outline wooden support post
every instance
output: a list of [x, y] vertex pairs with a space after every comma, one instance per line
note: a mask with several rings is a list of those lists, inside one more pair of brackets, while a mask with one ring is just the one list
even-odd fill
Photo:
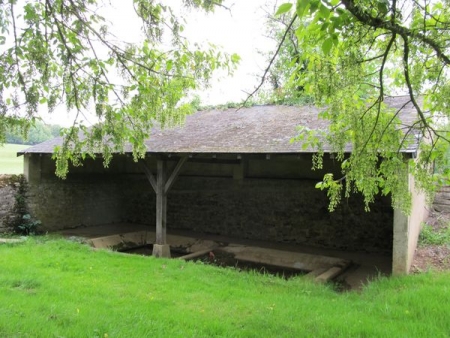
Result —
[[188, 158], [182, 156], [171, 174], [167, 179], [166, 166], [166, 162], [161, 159], [157, 159], [157, 169], [156, 178], [143, 160], [141, 162], [144, 172], [156, 194], [156, 240], [153, 247], [153, 255], [157, 257], [170, 257], [170, 248], [166, 241], [167, 210], [167, 193], [173, 185], [179, 173], [182, 166]]
[[165, 179], [164, 174], [165, 164], [163, 160], [157, 160], [157, 168], [156, 191], [156, 243], [161, 245], [166, 244], [166, 217], [165, 213], [166, 209], [166, 194], [164, 188]]
[[163, 231], [162, 236], [163, 243], [166, 244], [166, 240], [167, 218], [167, 194], [165, 191], [163, 194], [163, 202], [162, 221], [162, 227]]

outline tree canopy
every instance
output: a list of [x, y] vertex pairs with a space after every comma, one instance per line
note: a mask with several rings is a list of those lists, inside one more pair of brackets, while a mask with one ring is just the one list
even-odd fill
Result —
[[[240, 58], [236, 55], [228, 55], [213, 47], [191, 46], [183, 36], [183, 20], [164, 2], [140, 0], [132, 0], [137, 19], [141, 21], [142, 39], [138, 44], [118, 40], [110, 31], [112, 23], [102, 15], [102, 0], [54, 0], [24, 1], [10, 0], [0, 2], [0, 43], [2, 47], [0, 58], [0, 141], [3, 141], [7, 130], [26, 132], [32, 123], [39, 118], [38, 112], [40, 105], [53, 112], [59, 103], [77, 113], [73, 126], [65, 130], [65, 141], [63, 147], [57, 149], [57, 174], [63, 177], [67, 174], [69, 159], [76, 165], [88, 154], [101, 151], [107, 166], [113, 151], [121, 152], [126, 142], [133, 144], [134, 159], [144, 156], [146, 150], [143, 144], [155, 122], [163, 126], [182, 122], [185, 115], [191, 112], [191, 107], [184, 99], [188, 90], [207, 85], [215, 69], [221, 68], [231, 72]], [[183, 0], [180, 5], [210, 12], [221, 1], [195, 0]], [[86, 111], [95, 111], [99, 123], [89, 128], [80, 123], [81, 117]], [[79, 139], [80, 129], [85, 137]]]
[[36, 121], [30, 128], [25, 136], [23, 133], [11, 131], [7, 131], [5, 137], [5, 142], [13, 144], [21, 144], [34, 145], [51, 139], [55, 137], [60, 136], [61, 126], [57, 125], [49, 125], [44, 123], [40, 121]]
[[[279, 43], [262, 75], [261, 84], [269, 78], [279, 93], [287, 93], [292, 97], [306, 97], [322, 109], [321, 116], [331, 122], [327, 131], [310, 131], [300, 127], [298, 138], [305, 140], [319, 151], [314, 159], [314, 168], [322, 168], [323, 142], [331, 143], [337, 159], [342, 162], [342, 178], [327, 174], [317, 187], [328, 190], [332, 211], [343, 193], [361, 192], [368, 207], [378, 193], [391, 194], [394, 206], [407, 210], [410, 203], [407, 176], [410, 171], [416, 176], [419, 187], [431, 192], [439, 181], [447, 179], [447, 170], [436, 173], [432, 164], [445, 161], [449, 140], [445, 124], [450, 112], [447, 98], [450, 92], [449, 64], [450, 18], [450, 0], [291, 0], [278, 5], [274, 18], [283, 24], [274, 32]], [[164, 125], [182, 122], [184, 117], [193, 108], [184, 98], [188, 91], [208, 84], [214, 70], [221, 68], [231, 72], [240, 57], [226, 54], [213, 47], [191, 46], [182, 35], [184, 22], [164, 1], [133, 0], [134, 9], [142, 24], [143, 37], [141, 44], [119, 41], [110, 33], [108, 20], [101, 15], [100, 0], [51, 0], [25, 1], [9, 0], [0, 3], [0, 43], [2, 47], [0, 62], [0, 141], [4, 140], [5, 130], [14, 128], [25, 132], [37, 117], [38, 106], [43, 105], [51, 111], [60, 103], [82, 115], [85, 110], [94, 110], [100, 122], [88, 129], [76, 120], [72, 128], [65, 129], [65, 145], [57, 150], [57, 174], [63, 177], [67, 174], [69, 159], [76, 165], [88, 154], [101, 150], [107, 166], [113, 151], [121, 151], [126, 142], [132, 143], [135, 160], [145, 155], [144, 140], [148, 137], [154, 122]], [[391, 109], [385, 102], [385, 96], [406, 94], [417, 113], [415, 120], [406, 123], [399, 118], [400, 109]], [[208, 12], [224, 6], [221, 0], [184, 0], [181, 5]], [[423, 141], [417, 161], [407, 161], [400, 151], [418, 140]], [[345, 156], [345, 147], [350, 143], [353, 149], [351, 156]], [[87, 137], [82, 139], [78, 137], [80, 129]], [[447, 168], [443, 162], [438, 166]]]
[[[448, 95], [450, 87], [449, 71], [450, 1], [408, 0], [299, 0], [280, 4], [275, 16], [280, 23], [279, 47], [270, 61], [274, 66], [278, 57], [285, 61], [287, 54], [285, 44], [293, 45], [291, 35], [295, 34], [295, 56], [290, 63], [283, 62], [290, 75], [287, 79], [281, 71], [282, 86], [287, 94], [300, 87], [303, 95], [311, 97], [316, 105], [323, 108], [321, 116], [331, 122], [327, 131], [310, 131], [300, 128], [298, 139], [308, 140], [318, 151], [313, 168], [322, 168], [321, 151], [324, 142], [331, 144], [338, 160], [342, 161], [342, 177], [334, 177], [328, 173], [317, 186], [328, 190], [331, 211], [339, 201], [342, 191], [347, 195], [353, 192], [363, 193], [367, 208], [378, 193], [391, 194], [394, 206], [407, 210], [410, 205], [407, 174], [414, 173], [418, 186], [428, 192], [433, 192], [437, 183], [448, 181], [448, 170], [447, 157], [449, 141], [447, 122], [449, 114]], [[391, 109], [385, 102], [386, 96], [405, 94], [417, 113], [413, 120], [403, 122], [399, 116], [401, 109]], [[415, 161], [407, 161], [400, 151], [419, 141], [420, 151]], [[354, 149], [348, 158], [344, 158], [344, 149], [349, 143]], [[268, 67], [263, 78], [269, 77], [273, 67]], [[436, 165], [444, 170], [435, 170]]]

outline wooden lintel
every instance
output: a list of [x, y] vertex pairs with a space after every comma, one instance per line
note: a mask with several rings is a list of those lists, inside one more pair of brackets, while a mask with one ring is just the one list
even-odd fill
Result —
[[144, 172], [152, 187], [156, 194], [157, 190], [157, 183], [155, 178], [151, 171], [148, 167], [146, 163], [142, 160], [140, 163], [144, 171]]
[[173, 171], [165, 184], [164, 191], [165, 194], [166, 192], [166, 195], [174, 183], [184, 163], [187, 161], [188, 157], [184, 156], [185, 157], [181, 157]]
[[212, 158], [193, 158], [188, 161], [192, 163], [209, 164], [224, 164], [237, 165], [241, 163], [241, 160], [235, 159], [226, 159], [214, 158], [210, 157]]

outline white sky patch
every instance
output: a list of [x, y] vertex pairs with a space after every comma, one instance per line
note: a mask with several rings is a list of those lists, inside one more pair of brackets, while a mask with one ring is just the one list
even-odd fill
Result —
[[274, 42], [265, 37], [265, 22], [264, 13], [261, 9], [263, 2], [256, 0], [245, 0], [247, 1], [225, 2], [224, 6], [229, 6], [230, 11], [219, 9], [214, 13], [207, 15], [200, 13], [193, 13], [188, 18], [188, 24], [186, 28], [186, 36], [192, 41], [203, 43], [208, 41], [222, 48], [225, 52], [238, 54], [241, 58], [240, 64], [232, 77], [217, 76], [212, 82], [210, 89], [199, 93], [202, 103], [211, 105], [229, 102], [239, 102], [245, 99], [248, 95], [257, 86], [259, 79], [267, 65], [266, 57], [260, 54], [257, 50], [273, 50], [275, 46]]

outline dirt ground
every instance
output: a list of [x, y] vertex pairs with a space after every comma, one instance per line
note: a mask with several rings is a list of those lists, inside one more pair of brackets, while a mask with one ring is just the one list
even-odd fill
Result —
[[[429, 270], [440, 271], [450, 270], [450, 245], [428, 245], [424, 246], [419, 243], [418, 247], [416, 250], [411, 269], [411, 272], [416, 273], [424, 272]], [[436, 212], [432, 211], [427, 219], [426, 223], [432, 226], [434, 229], [438, 230], [450, 222], [450, 213]]]

